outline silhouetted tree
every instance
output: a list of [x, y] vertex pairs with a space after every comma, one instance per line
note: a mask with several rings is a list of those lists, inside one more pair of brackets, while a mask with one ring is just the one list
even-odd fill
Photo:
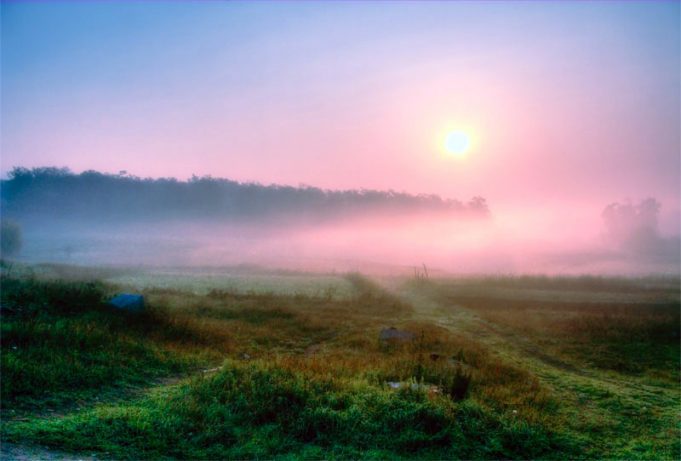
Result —
[[0, 225], [0, 251], [2, 257], [11, 257], [15, 256], [21, 251], [22, 241], [21, 229], [18, 223], [11, 220], [3, 219]]
[[602, 213], [605, 229], [604, 237], [608, 240], [610, 244], [629, 254], [645, 259], [659, 261], [678, 261], [678, 257], [681, 250], [681, 240], [678, 235], [666, 237], [660, 234], [658, 226], [658, 217], [661, 207], [660, 202], [654, 198], [647, 198], [636, 204], [629, 201], [622, 203], [612, 203], [605, 207]]

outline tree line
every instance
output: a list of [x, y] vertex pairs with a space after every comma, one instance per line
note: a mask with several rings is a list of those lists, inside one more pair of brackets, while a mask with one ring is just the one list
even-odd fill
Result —
[[110, 174], [90, 170], [77, 174], [65, 168], [14, 168], [0, 184], [2, 217], [12, 217], [130, 219], [150, 219], [177, 218], [186, 219], [207, 218], [219, 220], [245, 220], [267, 217], [287, 217], [313, 220], [384, 212], [397, 214], [420, 212], [439, 212], [455, 215], [459, 214], [485, 216], [489, 212], [485, 198], [475, 197], [467, 202], [442, 198], [436, 195], [417, 195], [394, 191], [360, 190], [326, 190], [309, 186], [264, 185], [252, 182], [241, 182], [220, 178], [194, 176], [186, 181], [170, 178], [140, 178], [126, 173]]

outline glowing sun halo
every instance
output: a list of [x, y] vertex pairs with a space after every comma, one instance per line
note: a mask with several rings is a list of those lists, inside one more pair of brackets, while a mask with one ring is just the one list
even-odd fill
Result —
[[445, 148], [448, 153], [458, 156], [465, 154], [469, 148], [471, 143], [470, 138], [465, 132], [461, 131], [452, 131], [446, 136], [445, 143]]

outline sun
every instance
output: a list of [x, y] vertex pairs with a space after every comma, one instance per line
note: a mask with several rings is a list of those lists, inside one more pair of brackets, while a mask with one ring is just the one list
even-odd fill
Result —
[[457, 156], [461, 156], [465, 154], [469, 149], [471, 144], [471, 140], [469, 135], [463, 131], [459, 130], [455, 130], [457, 131], [452, 131], [447, 134], [444, 145], [446, 151], [451, 154]]
[[460, 121], [450, 121], [442, 124], [438, 130], [437, 135], [433, 140], [434, 142], [436, 138], [436, 148], [439, 153], [450, 159], [463, 160], [467, 160], [471, 152], [479, 150], [480, 144], [480, 131], [476, 125], [459, 120]]

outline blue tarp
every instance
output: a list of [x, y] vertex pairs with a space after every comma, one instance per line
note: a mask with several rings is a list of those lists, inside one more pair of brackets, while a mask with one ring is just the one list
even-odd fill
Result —
[[117, 308], [130, 311], [139, 312], [144, 310], [144, 298], [142, 295], [132, 294], [119, 294], [112, 299], [109, 304]]

